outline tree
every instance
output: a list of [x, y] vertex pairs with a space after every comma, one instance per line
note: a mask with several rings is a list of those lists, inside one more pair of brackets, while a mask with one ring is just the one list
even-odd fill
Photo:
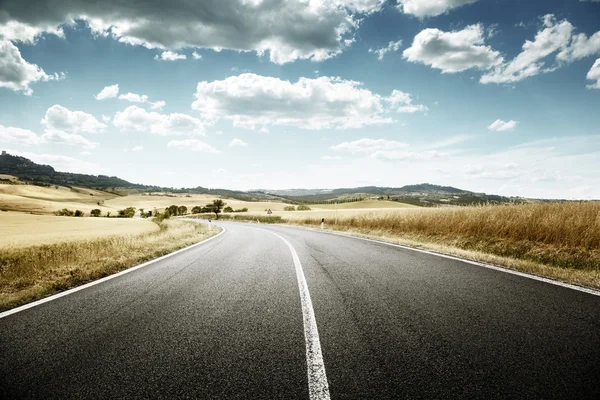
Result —
[[197, 214], [202, 212], [202, 208], [204, 207], [198, 206], [194, 206], [191, 211], [192, 214]]
[[300, 211], [307, 211], [312, 209], [308, 206], [304, 204], [300, 204], [299, 206], [298, 204], [297, 210]]
[[101, 210], [99, 209], [92, 209], [90, 213], [92, 217], [99, 217], [101, 214]]
[[223, 211], [223, 212], [228, 213], [234, 212], [233, 208], [229, 206], [228, 206], [224, 208]]
[[170, 205], [172, 206], [168, 207], [169, 214], [172, 216], [176, 216], [178, 215], [178, 211], [179, 207], [176, 205]]
[[187, 207], [183, 205], [178, 207], [178, 215], [185, 215], [187, 212]]
[[218, 218], [218, 216], [221, 211], [226, 204], [227, 203], [224, 203], [222, 199], [215, 199], [217, 200], [213, 200], [213, 212], [215, 213], [216, 217], [217, 220]]

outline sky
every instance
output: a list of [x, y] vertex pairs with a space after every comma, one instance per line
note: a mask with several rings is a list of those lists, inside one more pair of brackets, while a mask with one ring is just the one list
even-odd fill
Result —
[[62, 171], [118, 176], [131, 182], [172, 187], [197, 187], [241, 189], [331, 188], [369, 186], [397, 187], [425, 182], [502, 195], [545, 198], [600, 199], [600, 0], [220, 0], [155, 2], [107, 0], [100, 2], [80, 0], [1, 0], [0, 5], [0, 148]]

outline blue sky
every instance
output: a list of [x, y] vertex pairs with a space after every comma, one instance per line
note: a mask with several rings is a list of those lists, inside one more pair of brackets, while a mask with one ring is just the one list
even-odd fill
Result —
[[233, 189], [331, 188], [369, 185], [392, 186], [428, 182], [505, 195], [554, 198], [600, 198], [600, 1], [434, 0], [236, 0], [191, 2], [175, 1], [162, 5], [139, 1], [103, 2], [40, 0], [31, 8], [19, 1], [5, 1], [0, 6], [0, 147], [64, 171], [116, 175], [133, 182], [175, 187], [221, 187]]

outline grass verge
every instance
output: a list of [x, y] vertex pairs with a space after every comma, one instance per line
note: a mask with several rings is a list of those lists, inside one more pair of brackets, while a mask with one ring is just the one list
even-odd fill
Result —
[[108, 237], [88, 240], [12, 249], [0, 249], [0, 312], [109, 275], [164, 255], [206, 239], [219, 233], [216, 229], [209, 231], [205, 225], [173, 220], [165, 220], [159, 224], [160, 231], [144, 234]]
[[[497, 265], [524, 272], [582, 286], [600, 289], [600, 202], [569, 202], [516, 205], [512, 206], [488, 206], [432, 209], [415, 212], [382, 214], [368, 213], [352, 217], [326, 220], [326, 228], [351, 234], [434, 251]], [[319, 227], [322, 219], [313, 217], [297, 220], [282, 221], [290, 224]]]

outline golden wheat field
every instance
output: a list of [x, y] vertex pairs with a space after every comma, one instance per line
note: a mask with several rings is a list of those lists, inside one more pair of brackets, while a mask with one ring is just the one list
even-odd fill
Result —
[[[412, 244], [427, 243], [436, 245], [440, 251], [452, 253], [454, 249], [480, 254], [487, 254], [511, 260], [519, 260], [557, 269], [553, 272], [544, 271], [544, 274], [569, 280], [574, 271], [578, 271], [577, 283], [600, 288], [600, 202], [557, 202], [532, 204], [466, 207], [407, 210], [403, 212], [365, 213], [326, 220], [326, 228], [377, 237], [392, 241], [403, 240]], [[319, 227], [321, 218], [307, 216], [303, 218], [294, 218], [287, 222]]]
[[90, 218], [60, 217], [49, 215], [33, 215], [25, 213], [11, 212], [0, 212], [0, 248], [11, 248], [58, 243], [68, 241], [78, 241], [116, 235], [127, 235], [147, 233], [158, 231], [158, 226], [150, 221], [146, 220], [107, 218]]

